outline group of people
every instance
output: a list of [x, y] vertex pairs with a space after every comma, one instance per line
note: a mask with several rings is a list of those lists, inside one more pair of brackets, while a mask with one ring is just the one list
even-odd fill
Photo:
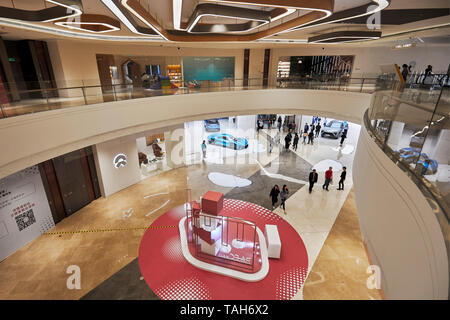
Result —
[[[408, 80], [408, 76], [411, 72], [411, 70], [413, 67], [413, 65], [403, 64], [402, 67], [401, 73], [402, 77], [405, 82]], [[424, 76], [422, 80], [422, 84], [424, 84], [427, 77], [431, 76], [434, 74], [432, 70], [434, 70], [433, 69], [432, 65], [428, 65], [424, 72]]]
[[278, 185], [275, 185], [272, 189], [269, 196], [271, 198], [272, 202], [272, 209], [276, 208], [275, 207], [275, 205], [278, 201], [278, 196], [280, 196], [281, 202], [281, 207], [286, 215], [286, 211], [285, 204], [286, 200], [289, 193], [289, 191], [287, 185], [283, 185], [281, 192]]
[[[323, 189], [324, 190], [329, 191], [329, 185], [331, 182], [333, 178], [333, 174], [332, 167], [328, 167], [330, 168], [325, 172], [325, 181], [322, 187]], [[316, 171], [316, 169], [312, 169], [312, 170], [309, 175], [309, 193], [311, 193], [314, 185], [318, 180], [318, 174]], [[343, 167], [343, 169], [341, 173], [339, 182], [338, 184], [339, 186], [337, 190], [344, 190], [344, 182], [346, 178], [346, 167]]]
[[[277, 183], [271, 190], [269, 196], [272, 202], [272, 211], [275, 207], [275, 205], [278, 201], [279, 196], [282, 204], [280, 205], [286, 215], [286, 200], [288, 196], [289, 192], [287, 185], [283, 185], [281, 191]], [[330, 168], [325, 172], [325, 181], [321, 188], [324, 190], [329, 191], [329, 185], [332, 181], [333, 175], [332, 167], [328, 167]], [[318, 182], [318, 174], [316, 169], [312, 169], [309, 175], [309, 193], [311, 193], [313, 189], [314, 184]], [[339, 186], [337, 190], [344, 190], [344, 182], [346, 178], [346, 167], [344, 166], [342, 170], [338, 184]]]
[[[315, 138], [319, 137], [322, 127], [321, 122], [321, 118], [317, 117], [313, 117], [311, 124], [306, 123], [301, 134], [303, 139], [303, 144], [309, 144], [313, 145], [314, 139]], [[285, 138], [285, 149], [289, 149], [292, 139], [293, 141], [293, 150], [297, 150], [298, 144], [300, 137], [296, 131], [293, 136], [291, 132], [293, 129], [295, 132], [295, 122], [290, 129], [288, 133]], [[279, 130], [281, 127], [281, 117], [280, 116], [278, 122]], [[342, 139], [341, 145], [343, 141]]]

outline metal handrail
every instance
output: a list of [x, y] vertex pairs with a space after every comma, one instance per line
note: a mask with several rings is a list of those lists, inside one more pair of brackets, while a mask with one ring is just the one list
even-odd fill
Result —
[[[295, 77], [285, 78], [271, 78], [267, 77], [249, 78], [225, 78], [221, 80], [208, 80], [202, 85], [203, 81], [199, 80], [197, 82], [199, 86], [192, 87], [191, 85], [193, 80], [175, 80], [183, 85], [177, 88], [167, 88], [155, 89], [147, 88], [142, 86], [136, 87], [132, 84], [125, 83], [101, 85], [87, 85], [53, 88], [46, 85], [46, 88], [26, 90], [4, 90], [1, 94], [11, 96], [9, 97], [19, 96], [19, 100], [6, 103], [0, 105], [0, 118], [4, 118], [18, 116], [30, 113], [46, 111], [55, 107], [55, 103], [60, 103], [56, 108], [63, 108], [65, 102], [71, 107], [87, 105], [93, 103], [99, 103], [99, 101], [91, 102], [89, 100], [92, 96], [108, 98], [100, 102], [106, 102], [112, 99], [114, 101], [133, 99], [157, 95], [186, 94], [201, 92], [204, 90], [213, 91], [217, 88], [223, 91], [238, 89], [253, 89], [257, 88], [268, 89], [281, 88], [284, 83], [289, 83], [286, 88], [289, 89], [313, 89], [348, 90], [349, 87], [351, 91], [363, 92], [364, 88], [364, 84], [370, 84], [367, 90], [373, 90], [374, 81], [378, 78], [337, 78], [327, 81], [323, 81], [311, 78]], [[80, 94], [69, 95], [63, 98], [58, 96], [58, 92], [70, 91], [81, 90]], [[26, 94], [35, 94], [41, 92], [41, 97], [20, 99], [20, 96]], [[88, 95], [88, 89], [98, 89], [103, 92], [100, 94]], [[228, 81], [217, 87], [216, 83], [224, 80]], [[355, 90], [354, 85], [360, 86]], [[31, 104], [27, 104], [26, 101], [31, 101]], [[61, 99], [56, 102], [55, 99]], [[43, 103], [40, 99], [44, 99]], [[81, 98], [81, 102], [77, 100]], [[129, 94], [125, 96], [121, 95]]]

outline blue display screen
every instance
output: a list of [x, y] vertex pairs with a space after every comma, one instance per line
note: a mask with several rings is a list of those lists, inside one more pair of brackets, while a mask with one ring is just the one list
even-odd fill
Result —
[[205, 80], [220, 81], [226, 78], [230, 78], [234, 79], [235, 59], [234, 57], [183, 57], [183, 76], [184, 80], [189, 81], [195, 80], [200, 81]]

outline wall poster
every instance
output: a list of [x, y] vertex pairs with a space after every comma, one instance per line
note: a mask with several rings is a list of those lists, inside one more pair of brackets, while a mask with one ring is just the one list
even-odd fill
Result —
[[16, 251], [26, 244], [47, 231], [55, 225], [41, 178], [38, 166], [33, 166], [13, 174], [0, 180], [0, 261]]

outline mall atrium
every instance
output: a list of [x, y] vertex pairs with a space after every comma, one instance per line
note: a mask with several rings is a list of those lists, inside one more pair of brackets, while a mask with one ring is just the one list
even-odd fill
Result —
[[450, 110], [450, 2], [446, 0], [0, 0], [0, 300], [209, 300], [378, 300], [449, 300]]

